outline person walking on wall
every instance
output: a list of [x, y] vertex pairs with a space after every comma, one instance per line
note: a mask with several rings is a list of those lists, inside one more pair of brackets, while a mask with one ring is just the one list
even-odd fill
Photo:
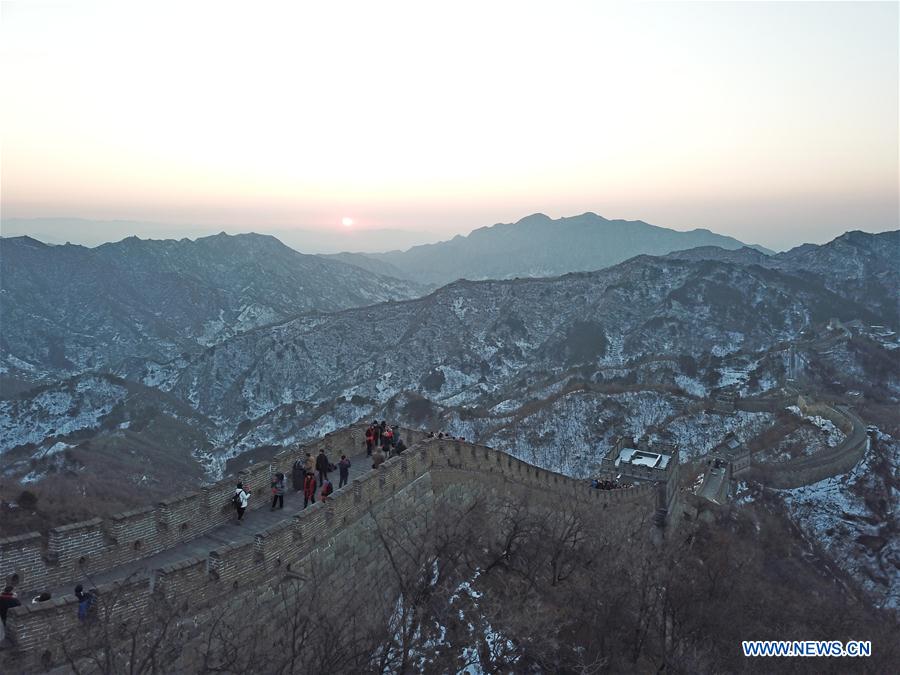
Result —
[[327, 479], [330, 466], [330, 462], [325, 454], [325, 450], [323, 447], [316, 459], [315, 467], [319, 476], [319, 485], [322, 486]]
[[316, 479], [312, 472], [306, 474], [304, 481], [304, 509], [311, 503], [314, 503], [317, 486]]
[[21, 604], [14, 591], [14, 587], [8, 584], [0, 595], [0, 645], [5, 638], [5, 634], [8, 610], [14, 607], [20, 606]]
[[249, 502], [249, 493], [245, 490], [242, 482], [237, 482], [235, 493], [232, 498], [232, 502], [234, 505], [237, 512], [237, 523], [240, 524]]
[[349, 477], [349, 471], [351, 466], [351, 462], [345, 455], [341, 455], [341, 459], [338, 464], [340, 475], [339, 488], [347, 484]]
[[300, 492], [303, 488], [303, 483], [305, 476], [304, 463], [304, 459], [298, 459], [293, 463], [292, 470], [292, 487], [295, 492]]
[[386, 457], [390, 457], [392, 447], [393, 433], [392, 428], [387, 428], [382, 435], [382, 451]]
[[371, 456], [373, 449], [375, 440], [375, 436], [374, 423], [366, 429], [365, 436], [367, 456]]
[[285, 479], [283, 473], [279, 472], [275, 476], [271, 484], [273, 495], [271, 510], [274, 511], [277, 503], [279, 509], [283, 509], [284, 505]]

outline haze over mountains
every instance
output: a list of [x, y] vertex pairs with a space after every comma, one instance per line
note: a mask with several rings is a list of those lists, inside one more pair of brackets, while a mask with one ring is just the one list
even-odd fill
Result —
[[143, 239], [164, 239], [201, 238], [214, 235], [224, 231], [230, 234], [252, 232], [274, 236], [288, 246], [300, 252], [313, 254], [352, 251], [368, 252], [401, 249], [433, 241], [437, 235], [433, 232], [394, 228], [337, 227], [321, 228], [261, 226], [254, 224], [243, 226], [216, 226], [166, 223], [129, 220], [103, 220], [80, 218], [55, 217], [51, 218], [5, 218], [0, 221], [0, 233], [6, 237], [29, 236], [49, 244], [63, 244], [69, 242], [91, 247], [119, 240], [127, 236], [136, 236]]
[[[390, 265], [409, 279], [424, 283], [443, 284], [460, 278], [473, 279], [501, 279], [519, 277], [553, 276], [569, 272], [601, 269], [641, 254], [660, 255], [673, 251], [701, 246], [716, 246], [726, 249], [737, 249], [746, 245], [736, 239], [701, 229], [684, 232], [648, 224], [642, 221], [608, 220], [594, 213], [586, 213], [582, 215], [554, 220], [543, 214], [533, 214], [514, 223], [498, 224], [477, 229], [465, 236], [459, 235], [448, 241], [417, 246], [405, 251], [365, 254], [364, 256]], [[357, 256], [338, 255], [339, 260], [359, 264]], [[772, 252], [760, 247], [754, 247], [764, 252]]]

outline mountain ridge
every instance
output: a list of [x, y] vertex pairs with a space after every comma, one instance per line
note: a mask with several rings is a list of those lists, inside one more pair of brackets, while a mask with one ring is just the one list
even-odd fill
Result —
[[[500, 223], [475, 229], [467, 235], [458, 235], [446, 241], [416, 246], [404, 251], [362, 254], [372, 259], [389, 264], [403, 272], [411, 280], [440, 285], [459, 278], [492, 279], [523, 277], [552, 276], [574, 271], [589, 271], [611, 266], [641, 253], [657, 255], [701, 245], [720, 245], [725, 248], [739, 248], [746, 245], [736, 239], [700, 228], [684, 232], [649, 224], [643, 221], [608, 220], [591, 211], [580, 215], [553, 219], [542, 213], [531, 214], [513, 223]], [[756, 248], [764, 253], [771, 253], [768, 249]]]
[[0, 312], [5, 327], [2, 344], [3, 366], [6, 374], [35, 382], [107, 366], [124, 357], [139, 356], [168, 360], [184, 350], [191, 351], [247, 329], [308, 312], [328, 311], [420, 295], [425, 289], [415, 283], [369, 272], [344, 263], [294, 251], [271, 235], [228, 235], [224, 233], [194, 240], [147, 240], [131, 237], [92, 248], [76, 245], [48, 245], [31, 237], [1, 238], [0, 245], [2, 302]]

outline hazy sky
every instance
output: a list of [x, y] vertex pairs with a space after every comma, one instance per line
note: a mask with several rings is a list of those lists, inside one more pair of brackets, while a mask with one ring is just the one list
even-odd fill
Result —
[[640, 219], [678, 229], [703, 227], [775, 248], [827, 240], [848, 229], [882, 230], [898, 228], [898, 3], [668, 3], [490, 2], [142, 3], [117, 4], [4, 2], [0, 18], [2, 217], [72, 217], [137, 220], [273, 231], [283, 228], [342, 228], [341, 218], [353, 218], [353, 227], [463, 232], [541, 211], [555, 217], [593, 211], [610, 218]]

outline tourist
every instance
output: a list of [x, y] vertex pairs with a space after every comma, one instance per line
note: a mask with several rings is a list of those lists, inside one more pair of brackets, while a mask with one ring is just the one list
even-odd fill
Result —
[[5, 627], [7, 619], [8, 610], [21, 605], [14, 591], [14, 587], [9, 585], [4, 588], [2, 595], [0, 593], [0, 644], [4, 640], [5, 634]]
[[407, 449], [407, 447], [401, 438], [397, 440], [395, 451], [397, 455], [401, 454], [403, 452]]
[[367, 456], [371, 456], [373, 449], [375, 440], [375, 436], [374, 423], [368, 427], [365, 433]]
[[380, 423], [378, 432], [379, 444], [383, 446], [383, 437], [385, 433], [386, 427], [386, 420], [382, 420]]
[[319, 483], [321, 487], [327, 479], [330, 468], [330, 463], [325, 453], [325, 449], [321, 448], [319, 454], [316, 459], [315, 466], [319, 476]]
[[325, 502], [328, 497], [333, 491], [333, 487], [331, 483], [326, 476], [320, 492], [320, 501]]
[[304, 509], [311, 503], [315, 503], [315, 496], [317, 488], [317, 484], [316, 479], [313, 473], [311, 472], [306, 474], [304, 481]]
[[382, 437], [382, 450], [387, 458], [389, 457], [391, 452], [393, 436], [393, 431], [389, 428], [383, 432]]
[[372, 468], [377, 469], [385, 462], [385, 455], [381, 450], [377, 449], [373, 454], [373, 461]]
[[338, 464], [340, 475], [339, 488], [347, 484], [349, 477], [349, 470], [351, 466], [351, 462], [345, 455], [341, 455], [341, 459]]
[[302, 490], [305, 476], [304, 459], [297, 459], [292, 466], [292, 487], [295, 492]]
[[82, 585], [78, 584], [74, 589], [74, 593], [78, 601], [78, 612], [77, 614], [79, 621], [83, 621], [87, 620], [91, 608], [94, 600], [94, 595], [90, 592], [85, 592]]
[[306, 473], [315, 473], [316, 464], [316, 460], [312, 457], [311, 453], [307, 452], [305, 462], [305, 469]]
[[249, 493], [245, 490], [242, 482], [237, 482], [235, 493], [232, 498], [232, 502], [234, 505], [237, 512], [237, 524], [241, 524], [244, 513], [248, 505], [249, 497]]
[[271, 484], [273, 496], [272, 505], [270, 510], [274, 511], [277, 503], [279, 509], [283, 509], [284, 503], [285, 482], [283, 473], [279, 472], [275, 476]]

